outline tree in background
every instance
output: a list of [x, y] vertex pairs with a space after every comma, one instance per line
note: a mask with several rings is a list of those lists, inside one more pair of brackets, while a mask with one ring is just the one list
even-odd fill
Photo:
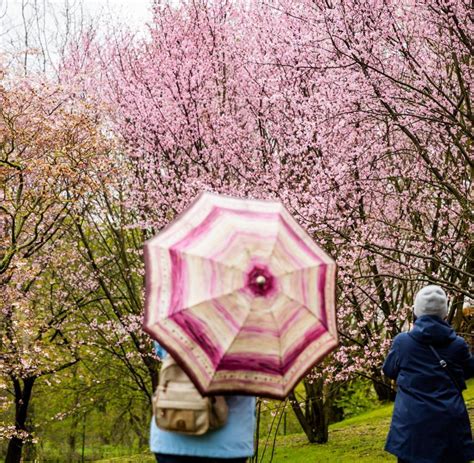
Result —
[[[128, 419], [133, 430], [137, 435], [142, 447], [147, 444], [152, 394], [157, 384], [159, 363], [154, 355], [150, 338], [141, 331], [143, 311], [143, 290], [144, 286], [142, 256], [142, 251], [145, 233], [132, 225], [136, 217], [125, 205], [124, 190], [131, 177], [124, 175], [130, 169], [124, 159], [111, 159], [110, 163], [114, 168], [107, 184], [99, 187], [94, 197], [81, 216], [75, 219], [75, 226], [72, 234], [85, 272], [90, 282], [96, 289], [89, 298], [89, 310], [81, 313], [83, 328], [89, 331], [85, 341], [94, 354], [83, 360], [93, 368], [98, 359], [102, 357], [104, 362], [114, 365], [115, 371], [112, 378], [107, 379], [108, 386], [115, 384], [114, 388], [124, 401], [139, 402], [141, 407], [124, 406], [124, 414]], [[97, 380], [105, 380], [98, 375]]]
[[[41, 75], [47, 75], [53, 78], [57, 76], [61, 61], [66, 54], [70, 44], [75, 42], [84, 34], [91, 30], [97, 30], [99, 26], [99, 18], [91, 18], [87, 11], [87, 7], [82, 0], [61, 0], [57, 1], [19, 0], [12, 2], [0, 0], [0, 44], [1, 58], [5, 67], [16, 72], [23, 77]], [[102, 9], [101, 14], [106, 13]]]
[[[467, 2], [406, 2], [359, 2], [352, 8], [342, 2], [332, 2], [326, 5], [280, 2], [277, 8], [291, 24], [282, 40], [297, 44], [303, 36], [306, 44], [297, 55], [281, 63], [304, 78], [307, 103], [325, 104], [321, 113], [313, 113], [313, 120], [323, 119], [318, 145], [329, 166], [332, 159], [340, 159], [342, 165], [330, 173], [335, 191], [344, 193], [333, 197], [336, 204], [333, 217], [325, 217], [320, 226], [331, 237], [342, 267], [340, 274], [343, 294], [340, 324], [345, 346], [336, 353], [336, 359], [342, 360], [339, 379], [347, 378], [347, 374], [369, 374], [378, 380], [374, 383], [380, 398], [389, 397], [377, 372], [390, 340], [410, 318], [409, 308], [420, 281], [443, 285], [452, 296], [450, 318], [458, 329], [462, 321], [463, 300], [472, 294], [472, 234], [468, 224], [472, 222], [469, 194], [472, 183], [472, 159], [468, 153], [473, 140], [470, 81], [472, 63], [469, 6]], [[336, 178], [342, 170], [347, 174], [341, 183]], [[315, 209], [307, 211], [316, 218]]]
[[28, 408], [34, 384], [41, 377], [49, 377], [78, 362], [78, 342], [75, 310], [82, 305], [62, 283], [67, 272], [78, 272], [71, 243], [67, 239], [67, 232], [72, 227], [71, 218], [80, 212], [91, 193], [103, 179], [94, 174], [102, 161], [101, 155], [107, 147], [97, 125], [96, 115], [65, 90], [44, 80], [11, 80], [5, 75], [0, 85], [0, 127], [1, 223], [0, 236], [1, 319], [2, 387], [14, 399], [15, 412], [14, 425], [2, 426], [2, 434], [9, 439], [7, 462], [20, 462], [23, 443], [31, 437], [27, 427]]

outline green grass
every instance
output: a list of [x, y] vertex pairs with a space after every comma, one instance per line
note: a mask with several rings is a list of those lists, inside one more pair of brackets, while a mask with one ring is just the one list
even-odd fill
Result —
[[[384, 462], [393, 462], [397, 460], [383, 450], [383, 448], [389, 425], [393, 406], [389, 405], [330, 426], [328, 443], [320, 445], [308, 443], [304, 434], [299, 434], [278, 438], [273, 461], [277, 463], [282, 462], [300, 463], [319, 462]], [[268, 463], [270, 459], [269, 449], [266, 449], [264, 461]]]
[[[321, 445], [308, 444], [304, 434], [295, 434], [277, 437], [273, 463], [309, 463], [313, 462], [350, 463], [356, 462], [367, 463], [395, 462], [396, 458], [383, 451], [384, 442], [389, 428], [393, 405], [386, 405], [369, 412], [360, 415], [337, 423], [330, 426], [329, 437], [329, 443]], [[151, 463], [156, 460], [149, 454], [142, 454], [131, 457], [117, 458], [106, 460], [100, 460], [100, 463]], [[468, 388], [464, 395], [471, 418], [471, 423], [474, 423], [474, 380], [469, 380]], [[271, 455], [271, 448], [266, 448], [263, 461], [269, 463]], [[264, 442], [261, 440], [259, 453], [262, 457]]]

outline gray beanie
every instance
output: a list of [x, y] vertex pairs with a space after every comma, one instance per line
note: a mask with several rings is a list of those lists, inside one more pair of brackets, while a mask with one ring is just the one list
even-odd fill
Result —
[[447, 316], [448, 312], [447, 302], [447, 298], [446, 294], [442, 288], [436, 285], [428, 285], [420, 290], [415, 297], [414, 306], [414, 312], [417, 317], [420, 317], [424, 315], [432, 315], [437, 316], [443, 319]]

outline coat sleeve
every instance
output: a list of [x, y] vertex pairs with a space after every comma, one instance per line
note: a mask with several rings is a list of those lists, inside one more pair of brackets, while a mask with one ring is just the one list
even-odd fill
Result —
[[458, 361], [463, 370], [465, 380], [470, 378], [474, 376], [474, 356], [470, 353], [469, 348], [466, 342], [461, 337], [462, 341], [462, 347], [459, 354], [459, 359]]
[[399, 373], [400, 369], [399, 343], [397, 337], [395, 337], [390, 350], [387, 356], [383, 365], [382, 369], [385, 375], [390, 378], [396, 380]]

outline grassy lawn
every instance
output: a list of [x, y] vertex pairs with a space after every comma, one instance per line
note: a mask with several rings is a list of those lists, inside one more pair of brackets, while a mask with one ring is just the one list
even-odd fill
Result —
[[[388, 405], [332, 425], [329, 432], [329, 443], [322, 445], [312, 445], [307, 443], [304, 433], [277, 437], [273, 463], [299, 463], [322, 462], [346, 463], [361, 462], [365, 463], [396, 462], [395, 458], [382, 450], [388, 430], [393, 406]], [[100, 460], [101, 463], [117, 463], [136, 462], [151, 463], [156, 460], [149, 454], [142, 454], [132, 457], [118, 458], [107, 460]], [[471, 423], [474, 423], [474, 380], [470, 380], [468, 384], [468, 390], [463, 393], [470, 413]], [[269, 463], [271, 455], [271, 448], [267, 448], [262, 462]], [[260, 442], [259, 454], [261, 459], [263, 451], [264, 442]]]
[[[273, 462], [307, 463], [315, 461], [320, 462], [366, 462], [397, 461], [382, 450], [390, 422], [392, 406], [390, 405], [371, 412], [331, 425], [329, 433], [329, 443], [322, 445], [310, 445], [303, 434], [281, 437], [277, 441]], [[270, 457], [268, 448], [265, 454], [264, 462], [270, 462]]]

